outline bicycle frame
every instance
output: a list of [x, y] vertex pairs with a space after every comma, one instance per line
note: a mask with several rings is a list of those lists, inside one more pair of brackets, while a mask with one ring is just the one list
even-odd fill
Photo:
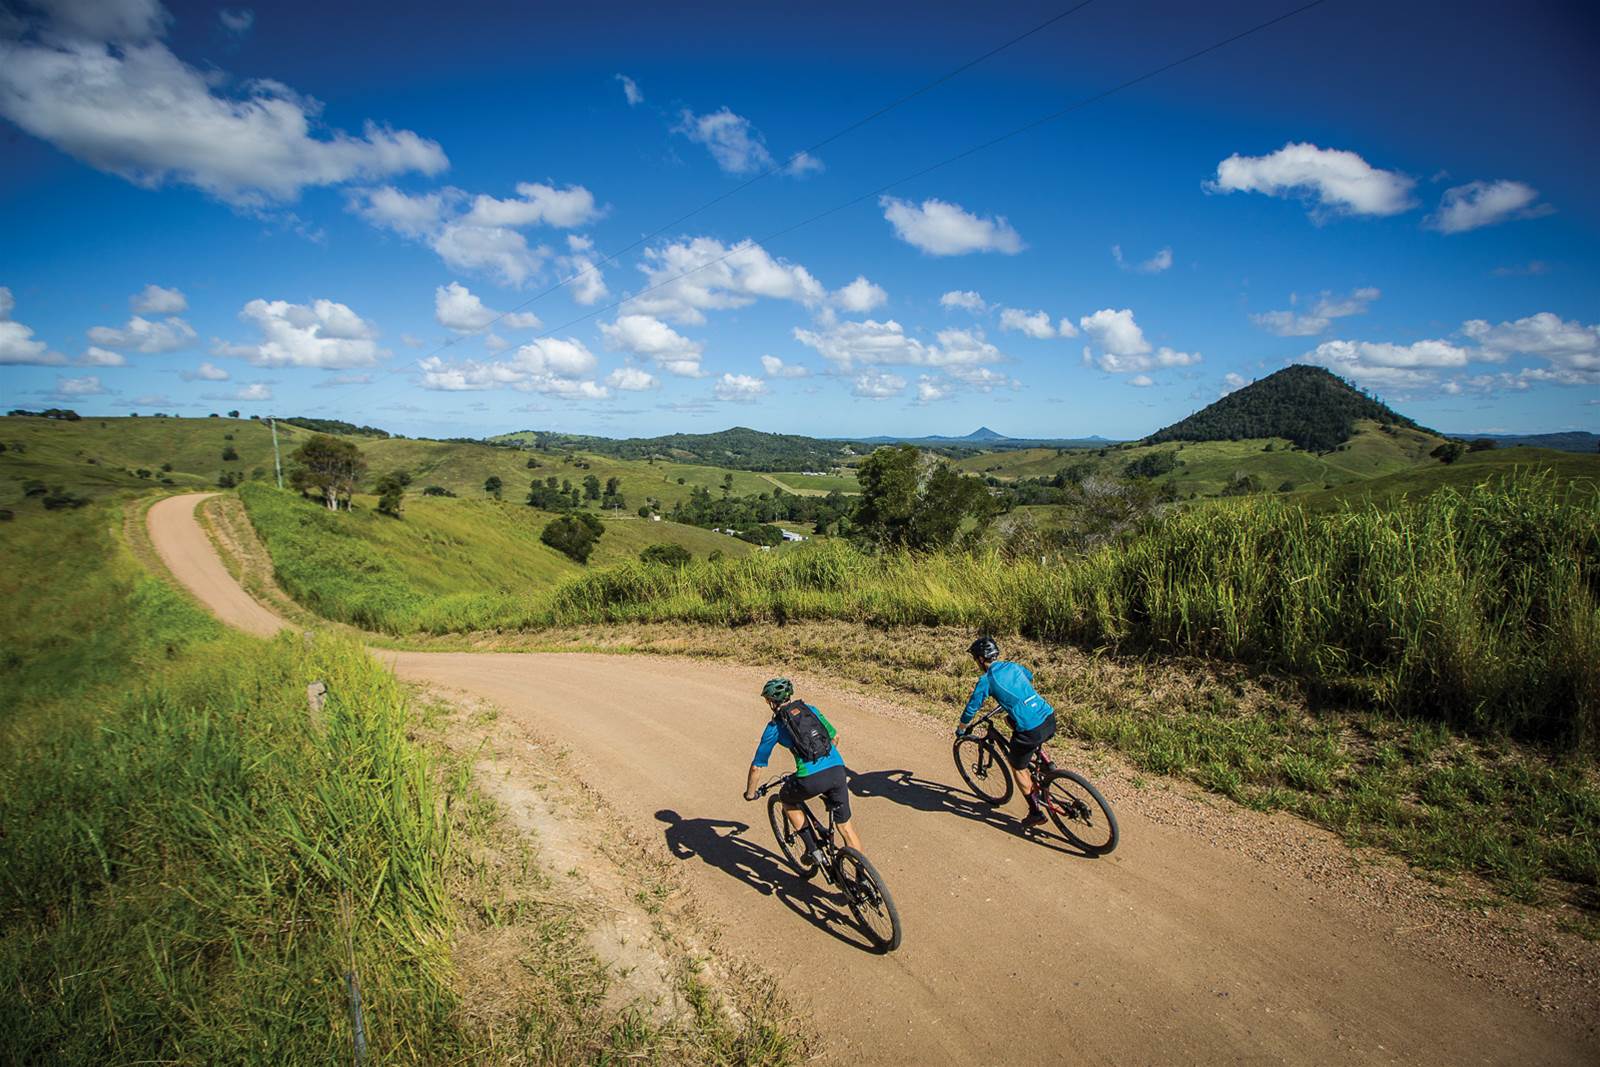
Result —
[[[968, 728], [974, 739], [983, 742], [993, 742], [1000, 750], [1000, 759], [1004, 761], [1007, 769], [1014, 772], [1015, 768], [1011, 767], [1005, 751], [1011, 738], [993, 721], [1000, 709], [993, 709], [975, 720]], [[1054, 769], [1054, 763], [1047, 752], [1047, 746], [1041, 745], [1032, 756], [1026, 770], [1038, 777]], [[983, 727], [981, 733], [978, 727]]]
[[[796, 806], [803, 816], [804, 827], [794, 832], [801, 835], [808, 829], [816, 840], [818, 850], [822, 852], [825, 862], [819, 866], [830, 885], [839, 885], [835, 870], [838, 860], [834, 814], [830, 808], [827, 813], [827, 824], [825, 829], [806, 801], [802, 801]], [[786, 775], [767, 783], [758, 790], [757, 796], [764, 796], [774, 788], [779, 788], [794, 775]]]

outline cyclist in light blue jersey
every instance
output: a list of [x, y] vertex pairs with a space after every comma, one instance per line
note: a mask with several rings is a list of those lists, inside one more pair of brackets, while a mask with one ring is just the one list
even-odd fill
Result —
[[1033, 826], [1044, 822], [1047, 817], [1028, 766], [1037, 750], [1055, 735], [1056, 727], [1055, 710], [1032, 686], [1033, 671], [1023, 665], [1000, 659], [1000, 651], [993, 638], [985, 636], [973, 642], [968, 649], [982, 672], [965, 707], [956, 731], [960, 736], [991, 696], [1001, 706], [1012, 728], [1006, 757], [1028, 802], [1029, 811], [1022, 825]]

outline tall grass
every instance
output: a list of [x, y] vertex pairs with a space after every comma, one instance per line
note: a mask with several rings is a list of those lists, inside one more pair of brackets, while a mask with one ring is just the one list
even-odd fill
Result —
[[[102, 508], [18, 524], [7, 531], [5, 596], [18, 610], [0, 620], [0, 638], [13, 660], [0, 693], [0, 988], [0, 1062], [331, 1062], [349, 1054], [350, 1036], [342, 976], [352, 950], [362, 981], [372, 1048], [384, 1061], [431, 1061], [454, 1008], [445, 949], [449, 905], [443, 887], [448, 845], [425, 755], [408, 741], [406, 704], [396, 682], [353, 643], [285, 636], [270, 645], [227, 633], [116, 550]], [[321, 731], [308, 725], [305, 684], [323, 678], [332, 690]], [[348, 935], [340, 895], [350, 902]]]
[[1272, 497], [1178, 510], [1127, 541], [1064, 562], [1006, 561], [993, 554], [871, 555], [837, 542], [676, 569], [633, 562], [597, 570], [535, 595], [402, 597], [404, 582], [384, 573], [334, 574], [289, 553], [270, 528], [265, 535], [281, 578], [290, 575], [290, 593], [352, 622], [374, 598], [396, 606], [376, 627], [393, 633], [521, 629], [598, 622], [691, 621], [723, 625], [796, 619], [842, 619], [882, 625], [955, 625], [1092, 648], [1156, 650], [1224, 658], [1286, 671], [1369, 706], [1463, 726], [1592, 747], [1600, 740], [1600, 496], [1562, 490], [1536, 475], [1460, 491], [1448, 489], [1398, 505], [1350, 504], [1322, 515]]

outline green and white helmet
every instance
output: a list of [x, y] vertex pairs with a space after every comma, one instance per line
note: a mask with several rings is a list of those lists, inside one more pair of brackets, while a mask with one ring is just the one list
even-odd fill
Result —
[[761, 695], [767, 700], [782, 703], [791, 699], [794, 692], [793, 682], [786, 678], [779, 677], [767, 681], [762, 688]]

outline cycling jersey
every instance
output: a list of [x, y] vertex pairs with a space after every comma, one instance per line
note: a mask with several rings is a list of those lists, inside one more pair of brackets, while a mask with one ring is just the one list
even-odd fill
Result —
[[[786, 725], [776, 720], [768, 722], [762, 734], [752, 765], [759, 768], [766, 767], [775, 745], [781, 745], [793, 752], [793, 739]], [[803, 777], [815, 772], [844, 765], [836, 743], [823, 758], [807, 763], [796, 756], [796, 774]], [[837, 731], [815, 706], [806, 705], [816, 714], [826, 728], [830, 738], [836, 737]]]
[[988, 667], [978, 681], [961, 717], [961, 724], [967, 724], [974, 719], [988, 698], [992, 696], [1005, 712], [1014, 730], [1027, 731], [1037, 727], [1054, 713], [1054, 709], [1035, 690], [1032, 684], [1033, 672], [1026, 667], [1009, 661], [997, 661]]

